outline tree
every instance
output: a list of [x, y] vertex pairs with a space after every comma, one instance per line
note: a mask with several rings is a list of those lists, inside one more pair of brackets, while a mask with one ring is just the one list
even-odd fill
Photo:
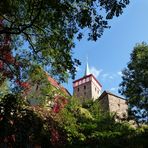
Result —
[[[65, 108], [61, 110], [59, 114], [56, 114], [56, 120], [59, 124], [58, 125], [64, 130], [62, 130], [65, 136], [66, 133], [67, 140], [65, 144], [66, 147], [89, 147], [87, 148], [96, 147], [129, 147], [132, 145], [133, 147], [137, 146], [138, 148], [141, 144], [141, 146], [145, 146], [147, 143], [146, 137], [147, 135], [146, 129], [143, 129], [143, 132], [136, 131], [135, 129], [131, 128], [129, 124], [126, 122], [115, 122], [114, 117], [107, 113], [104, 113], [100, 111], [98, 106], [98, 102], [86, 101], [89, 103], [83, 102], [83, 104], [82, 104], [76, 100], [79, 98], [71, 98], [69, 103]], [[140, 140], [137, 140], [135, 143], [135, 138]], [[142, 143], [142, 138], [144, 139]]]
[[123, 80], [121, 84], [120, 83], [121, 89], [121, 94], [126, 96], [128, 99], [131, 110], [137, 118], [138, 121], [140, 119], [148, 122], [148, 59], [148, 45], [145, 43], [140, 43], [142, 44], [137, 44], [134, 48], [133, 52], [131, 53], [131, 57], [130, 61], [127, 66], [128, 67], [124, 69], [122, 73], [123, 74], [122, 78]]
[[2, 75], [0, 75], [0, 82], [3, 82], [1, 83], [0, 84], [0, 98], [1, 98], [10, 92], [10, 90], [8, 86], [7, 80], [4, 81]]
[[[1, 0], [0, 5], [0, 69], [4, 74], [6, 76], [11, 78], [15, 76], [20, 79], [23, 75], [23, 70], [28, 70], [32, 63], [37, 63], [44, 66], [48, 68], [49, 72], [54, 75], [58, 79], [63, 81], [67, 80], [65, 79], [68, 75], [68, 71], [73, 77], [76, 71], [76, 66], [80, 64], [79, 60], [72, 58], [72, 50], [75, 45], [73, 39], [77, 36], [78, 39], [81, 39], [83, 35], [82, 31], [84, 28], [88, 29], [88, 39], [96, 41], [102, 35], [105, 28], [109, 28], [107, 21], [107, 19], [111, 19], [115, 16], [122, 14], [124, 8], [129, 4], [129, 0], [89, 0], [85, 1], [71, 0], [25, 0], [22, 1], [18, 0]], [[106, 14], [105, 16], [103, 12], [105, 10]]]
[[23, 147], [21, 146], [27, 147], [29, 143], [30, 137], [34, 138], [33, 134], [34, 135], [38, 135], [35, 133], [37, 132], [38, 134], [41, 133], [42, 127], [42, 119], [37, 116], [31, 109], [30, 111], [28, 107], [27, 109], [27, 105], [18, 95], [6, 94], [0, 101], [0, 143], [0, 147]]
[[[117, 122], [110, 116], [106, 114], [99, 113], [97, 108], [91, 106], [96, 105], [91, 103], [90, 111], [86, 109], [89, 109], [89, 105], [84, 108], [77, 102], [76, 98], [72, 98], [69, 100], [70, 102], [65, 108], [61, 109], [58, 114], [52, 113], [49, 109], [32, 106], [28, 106], [29, 104], [18, 95], [6, 94], [0, 101], [0, 147], [62, 147], [110, 147], [146, 147], [148, 143], [147, 139], [148, 133], [148, 127], [146, 126], [138, 129], [134, 129], [129, 126], [126, 122]], [[95, 115], [94, 113], [98, 114], [100, 115]]]

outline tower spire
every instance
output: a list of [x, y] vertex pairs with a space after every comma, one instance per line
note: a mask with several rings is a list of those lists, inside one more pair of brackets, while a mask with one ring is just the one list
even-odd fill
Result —
[[88, 58], [87, 56], [86, 69], [85, 67], [85, 72], [84, 76], [86, 76], [90, 74], [90, 71], [88, 63]]

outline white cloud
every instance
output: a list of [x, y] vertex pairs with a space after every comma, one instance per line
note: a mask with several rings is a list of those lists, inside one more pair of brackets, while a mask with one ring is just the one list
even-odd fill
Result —
[[101, 76], [103, 80], [107, 80], [112, 79], [110, 80], [116, 79], [119, 75], [121, 77], [122, 76], [122, 72], [121, 71], [117, 71], [119, 72], [113, 74], [107, 73], [102, 74]]
[[111, 75], [110, 77], [109, 75], [109, 79], [113, 79], [115, 78]]
[[115, 87], [113, 87], [109, 90], [112, 91], [116, 91], [118, 89]]
[[115, 75], [107, 74], [109, 73], [104, 73], [103, 75], [102, 73], [102, 78], [103, 80], [112, 79], [112, 81], [115, 77]]
[[118, 93], [119, 87], [114, 87], [110, 88], [110, 91], [116, 93]]
[[90, 67], [90, 73], [91, 73], [97, 78], [103, 70], [102, 69], [98, 70], [98, 69], [94, 67]]
[[116, 73], [120, 76], [122, 76], [122, 72], [120, 71]]
[[105, 79], [110, 75], [106, 73], [102, 75], [103, 79]]

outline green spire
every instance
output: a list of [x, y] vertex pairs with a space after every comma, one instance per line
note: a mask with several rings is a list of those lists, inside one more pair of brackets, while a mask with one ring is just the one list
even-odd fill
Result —
[[87, 62], [85, 70], [85, 75], [83, 76], [86, 76], [90, 74], [90, 71], [89, 67], [88, 62]]

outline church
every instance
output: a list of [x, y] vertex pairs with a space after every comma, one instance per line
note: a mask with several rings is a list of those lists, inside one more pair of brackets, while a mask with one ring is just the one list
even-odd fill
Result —
[[105, 90], [102, 94], [102, 86], [100, 83], [90, 71], [89, 69], [88, 62], [85, 69], [85, 73], [84, 76], [74, 81], [73, 82], [73, 95], [79, 98], [83, 101], [87, 99], [91, 99], [100, 105], [102, 111], [106, 111], [108, 112], [115, 113], [118, 120], [119, 119], [126, 119], [128, 115], [128, 107], [127, 100], [110, 92], [106, 91]]
[[[102, 86], [95, 76], [90, 72], [89, 67], [87, 62], [84, 75], [80, 78], [74, 81], [73, 82], [73, 95], [75, 96], [83, 102], [84, 101], [90, 99], [95, 102], [98, 103], [98, 108], [100, 105], [101, 110], [105, 112], [108, 112], [115, 113], [117, 118], [122, 119], [126, 119], [128, 116], [128, 107], [127, 100], [110, 92], [104, 90], [102, 94]], [[55, 100], [66, 98], [70, 97], [71, 95], [68, 90], [61, 85], [53, 78], [47, 74], [47, 79], [49, 83], [50, 83], [52, 87], [52, 91], [51, 92], [53, 95]], [[33, 98], [34, 96], [38, 97], [39, 96], [41, 92], [40, 88], [42, 88], [42, 86], [39, 87], [38, 85], [34, 84], [34, 87], [30, 90], [31, 94], [34, 94]], [[50, 105], [54, 103], [52, 101], [48, 101], [47, 106], [52, 106]], [[37, 104], [38, 106], [38, 101], [37, 103], [33, 103], [29, 102], [32, 104]], [[30, 97], [26, 95], [26, 99], [28, 97]]]

